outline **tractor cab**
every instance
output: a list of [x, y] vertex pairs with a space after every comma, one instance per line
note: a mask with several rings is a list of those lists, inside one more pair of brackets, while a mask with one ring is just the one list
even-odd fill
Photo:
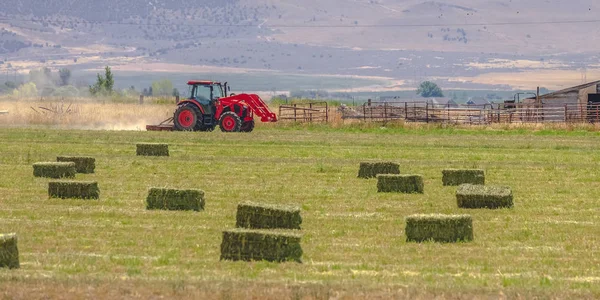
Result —
[[205, 114], [214, 114], [215, 110], [215, 101], [221, 98], [227, 97], [227, 83], [221, 84], [220, 82], [204, 81], [189, 81], [188, 84], [190, 92], [189, 100], [195, 101], [202, 106], [203, 110]]

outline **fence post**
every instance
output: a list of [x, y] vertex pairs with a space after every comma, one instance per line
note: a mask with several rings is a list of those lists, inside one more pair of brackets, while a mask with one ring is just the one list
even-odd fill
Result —
[[429, 106], [427, 102], [426, 105], [426, 123], [429, 123], [429, 111], [428, 106]]
[[326, 123], [328, 123], [328, 119], [329, 113], [328, 103], [326, 101], [325, 103], [325, 119]]
[[294, 122], [297, 122], [297, 104], [293, 104], [294, 108]]
[[568, 120], [568, 107], [566, 103], [565, 102], [564, 111], [564, 122], [566, 123]]
[[384, 102], [384, 124], [388, 123], [387, 122], [387, 102]]
[[312, 109], [313, 107], [313, 103], [309, 103], [309, 110], [310, 108], [309, 115], [309, 122], [312, 123], [313, 119], [313, 113]]
[[405, 102], [405, 121], [409, 120], [408, 119], [408, 102]]
[[180, 101], [180, 96], [178, 95], [176, 95], [175, 99], [177, 105]]
[[144, 95], [140, 95], [139, 100], [139, 104], [142, 105], [144, 104]]

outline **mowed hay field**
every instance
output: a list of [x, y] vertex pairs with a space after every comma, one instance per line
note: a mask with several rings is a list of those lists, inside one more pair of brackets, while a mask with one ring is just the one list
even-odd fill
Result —
[[[595, 132], [462, 129], [333, 129], [317, 127], [260, 127], [251, 134], [168, 132], [100, 131], [0, 128], [0, 233], [18, 233], [21, 269], [0, 271], [0, 295], [26, 299], [47, 296], [57, 298], [108, 297], [114, 298], [201, 297], [229, 299], [255, 297], [260, 298], [453, 298], [487, 297], [600, 298], [600, 134]], [[243, 201], [301, 206], [303, 263], [233, 262], [219, 260], [223, 230], [234, 228], [237, 205]], [[95, 174], [77, 174], [76, 179], [99, 182], [100, 200], [48, 199], [48, 180], [32, 176], [32, 163], [56, 160], [56, 156], [88, 156], [96, 158]], [[486, 169], [486, 184], [511, 186], [514, 194], [514, 209], [468, 210], [457, 208], [455, 188], [442, 186], [442, 170], [450, 168]], [[472, 215], [475, 240], [467, 243], [406, 243], [405, 216], [432, 213]], [[377, 193], [377, 179], [357, 179], [359, 164], [364, 161], [390, 161], [399, 163], [401, 174], [423, 174], [424, 194]], [[205, 190], [205, 211], [195, 212], [146, 210], [145, 200], [151, 187]], [[136, 157], [136, 143], [169, 143], [170, 157]]]

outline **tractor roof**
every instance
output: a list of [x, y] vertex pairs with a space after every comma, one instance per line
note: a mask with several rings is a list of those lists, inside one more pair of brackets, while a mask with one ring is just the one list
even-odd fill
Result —
[[213, 81], [200, 80], [190, 80], [189, 82], [188, 80], [188, 85], [218, 85], [222, 83]]

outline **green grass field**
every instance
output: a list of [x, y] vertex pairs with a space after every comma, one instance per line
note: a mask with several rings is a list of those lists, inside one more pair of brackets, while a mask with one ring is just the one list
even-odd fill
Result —
[[[37, 129], [0, 129], [0, 233], [18, 233], [21, 269], [0, 271], [0, 295], [10, 298], [151, 298], [161, 296], [232, 299], [252, 297], [261, 298], [454, 298], [483, 297], [600, 298], [600, 134], [594, 132], [463, 129], [380, 129], [274, 128], [262, 127], [250, 134], [88, 131]], [[237, 203], [247, 201], [296, 205], [302, 207], [303, 264], [256, 262], [251, 263], [219, 261], [222, 230], [234, 228]], [[32, 163], [55, 160], [57, 155], [83, 155], [96, 157], [96, 174], [77, 175], [77, 179], [99, 181], [100, 200], [73, 200], [47, 199], [47, 179], [33, 178]], [[515, 197], [515, 208], [502, 210], [458, 210], [454, 187], [442, 187], [443, 168], [485, 168], [486, 183], [512, 186]], [[474, 242], [453, 244], [406, 243], [404, 217], [417, 213], [472, 214], [474, 227]], [[357, 179], [359, 161], [398, 161], [403, 174], [423, 174], [426, 188], [423, 195], [377, 194], [376, 180]], [[146, 211], [145, 200], [149, 187], [200, 188], [206, 192], [206, 210], [202, 212]], [[137, 142], [170, 143], [171, 157], [152, 158], [135, 156]]]

